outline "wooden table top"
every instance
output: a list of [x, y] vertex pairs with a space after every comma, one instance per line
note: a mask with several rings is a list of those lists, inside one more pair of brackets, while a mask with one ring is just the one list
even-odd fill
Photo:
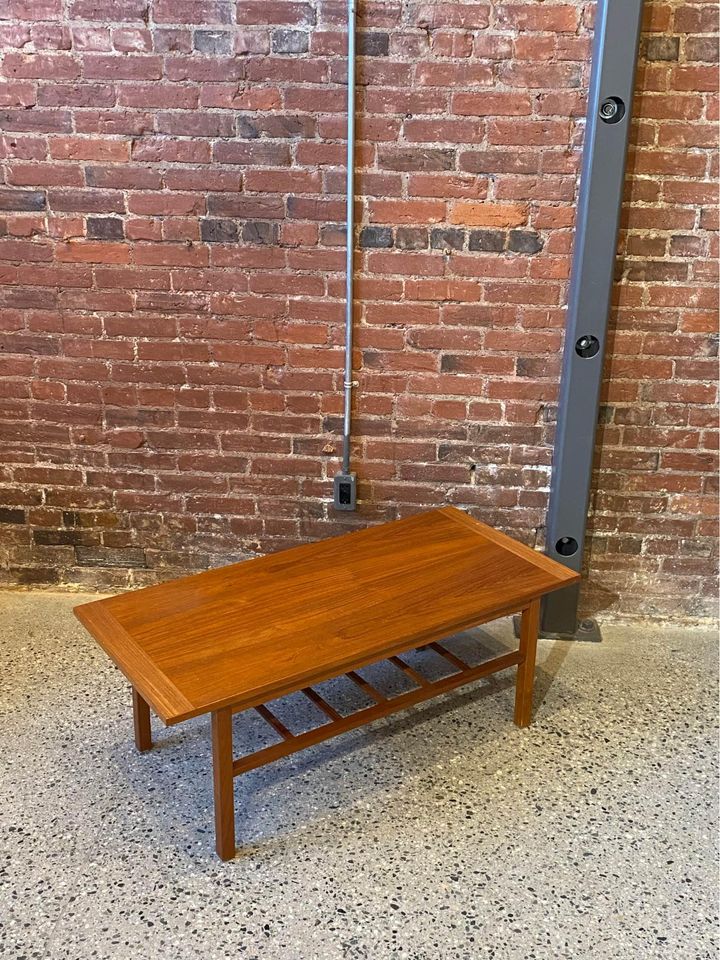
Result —
[[389, 523], [78, 606], [74, 613], [167, 725], [229, 705], [249, 707], [523, 608], [533, 599], [580, 579], [574, 572], [450, 506]]

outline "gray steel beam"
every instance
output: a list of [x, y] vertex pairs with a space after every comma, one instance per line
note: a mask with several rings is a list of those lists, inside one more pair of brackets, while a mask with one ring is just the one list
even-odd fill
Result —
[[[643, 0], [598, 0], [575, 236], [568, 299], [566, 333], [547, 525], [546, 554], [580, 572], [589, 502], [596, 429], [621, 206], [625, 176], [627, 148]], [[543, 605], [541, 630], [545, 636], [587, 637], [589, 627], [578, 629], [578, 588], [570, 587], [547, 596]]]

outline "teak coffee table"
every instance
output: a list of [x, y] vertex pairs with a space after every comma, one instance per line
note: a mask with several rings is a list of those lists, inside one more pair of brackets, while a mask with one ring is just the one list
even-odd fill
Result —
[[[244, 772], [500, 670], [517, 665], [514, 723], [522, 727], [530, 724], [540, 599], [544, 594], [578, 580], [578, 574], [449, 506], [404, 519], [76, 607], [76, 615], [132, 684], [135, 742], [141, 752], [151, 748], [150, 706], [167, 726], [202, 714], [211, 713], [216, 842], [218, 855], [226, 861], [235, 855], [233, 778]], [[437, 641], [454, 633], [518, 611], [522, 613], [519, 649], [471, 667]], [[280, 737], [280, 742], [238, 759], [233, 756], [232, 715], [254, 707]], [[295, 735], [266, 707], [266, 702], [301, 690], [328, 719], [318, 727]], [[372, 705], [343, 716], [312, 687], [344, 674], [366, 694]], [[380, 660], [388, 660], [414, 682], [414, 689], [388, 698], [357, 671]], [[452, 666], [453, 673], [432, 682], [399, 656], [417, 647], [429, 647]]]

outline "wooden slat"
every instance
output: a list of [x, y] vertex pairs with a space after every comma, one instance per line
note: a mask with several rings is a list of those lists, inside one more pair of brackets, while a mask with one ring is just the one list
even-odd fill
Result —
[[520, 651], [514, 651], [471, 668], [464, 672], [451, 675], [442, 679], [363, 709], [342, 718], [293, 737], [290, 741], [282, 742], [235, 760], [233, 764], [233, 772], [236, 776], [308, 747], [319, 743], [393, 713], [452, 690], [488, 675], [516, 665], [520, 662]]
[[275, 731], [287, 741], [296, 739], [294, 734], [268, 709], [266, 705], [261, 704], [254, 708]]
[[363, 677], [355, 671], [348, 671], [345, 675], [377, 703], [382, 703], [388, 699]]
[[388, 660], [421, 687], [427, 687], [431, 686], [430, 682], [423, 676], [398, 656], [392, 656], [388, 658]]
[[469, 665], [439, 643], [434, 642], [426, 645], [458, 669], [462, 671], [470, 669]]
[[312, 688], [304, 688], [302, 691], [303, 694], [332, 720], [336, 721], [342, 719], [342, 715], [340, 714], [319, 694]]

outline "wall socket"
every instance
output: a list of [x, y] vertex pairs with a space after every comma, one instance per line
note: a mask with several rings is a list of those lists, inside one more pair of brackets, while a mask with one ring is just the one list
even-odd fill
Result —
[[333, 505], [335, 509], [340, 510], [352, 511], [356, 509], [356, 475], [353, 471], [352, 473], [339, 473], [334, 477], [333, 498]]

